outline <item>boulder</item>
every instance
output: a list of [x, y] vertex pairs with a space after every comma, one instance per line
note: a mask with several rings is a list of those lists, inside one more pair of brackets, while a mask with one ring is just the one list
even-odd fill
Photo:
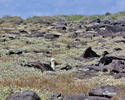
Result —
[[47, 39], [56, 39], [60, 37], [60, 35], [54, 34], [46, 34], [43, 36]]
[[15, 50], [16, 51], [10, 50], [8, 54], [6, 55], [11, 55], [15, 54], [19, 55], [23, 53], [23, 51]]
[[93, 70], [89, 70], [85, 71], [81, 70], [77, 72], [75, 73], [77, 73], [77, 77], [75, 78], [82, 79], [87, 79], [92, 77], [97, 76], [97, 71]]
[[76, 94], [72, 95], [65, 95], [63, 99], [61, 100], [111, 100], [109, 99], [104, 97], [90, 96], [86, 96], [83, 94]]
[[116, 33], [117, 32], [121, 32], [122, 31], [122, 27], [119, 25], [106, 25], [106, 30], [109, 32]]
[[85, 98], [85, 94], [70, 94], [62, 96], [64, 97], [63, 100], [83, 100]]
[[7, 97], [6, 100], [41, 100], [39, 96], [33, 91], [23, 91], [25, 92], [18, 93], [14, 93]]
[[61, 70], [67, 70], [65, 71], [72, 69], [72, 66], [71, 66], [67, 64], [66, 66], [61, 68]]
[[116, 87], [108, 85], [104, 86], [102, 86], [98, 88], [94, 89], [93, 89], [89, 92], [89, 96], [98, 96], [103, 97], [112, 98], [112, 97], [120, 94], [120, 92]]
[[99, 60], [98, 65], [101, 64], [106, 65], [110, 64], [113, 60], [124, 60], [125, 62], [125, 59], [121, 57], [109, 56], [104, 56]]
[[93, 51], [91, 47], [88, 47], [81, 56], [81, 57], [86, 58], [99, 57], [101, 57], [94, 51]]
[[117, 43], [125, 43], [125, 40], [116, 40], [118, 41], [114, 41]]
[[89, 23], [100, 23], [101, 21], [102, 20], [98, 18], [96, 19]]
[[29, 33], [25, 30], [19, 30], [19, 33], [23, 34], [27, 34]]
[[123, 72], [124, 74], [125, 70], [125, 61], [119, 60], [113, 60], [111, 64], [107, 65], [110, 66], [112, 72], [117, 73], [122, 73]]
[[[53, 93], [53, 95], [47, 100], [59, 100], [57, 99], [63, 98], [62, 95], [63, 94], [57, 93]], [[62, 100], [63, 99], [61, 99], [61, 100]]]
[[59, 26], [57, 27], [56, 28], [56, 29], [61, 30], [66, 30], [66, 27], [64, 26]]
[[103, 65], [90, 65], [80, 66], [76, 66], [77, 68], [84, 69], [88, 69], [92, 71], [92, 70], [97, 71], [95, 72], [101, 71], [105, 72], [109, 70], [107, 69], [112, 69], [108, 66], [106, 66], [102, 64]]
[[43, 36], [47, 33], [43, 32], [38, 32], [34, 33], [25, 35], [25, 37], [45, 37]]
[[119, 48], [114, 48], [115, 51], [121, 51], [123, 49]]
[[115, 74], [113, 75], [115, 79], [119, 79], [120, 78], [125, 77], [125, 73], [117, 73], [119, 74]]
[[47, 100], [111, 100], [108, 98], [95, 96], [85, 96], [85, 94], [84, 93], [80, 94], [70, 94], [62, 95], [58, 93], [55, 94], [50, 98]]

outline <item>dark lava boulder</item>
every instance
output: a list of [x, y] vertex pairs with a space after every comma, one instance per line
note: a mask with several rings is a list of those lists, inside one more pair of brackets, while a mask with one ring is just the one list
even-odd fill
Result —
[[89, 23], [100, 23], [101, 21], [102, 20], [98, 18], [96, 19]]
[[66, 30], [66, 27], [64, 26], [59, 26], [55, 28], [61, 30]]
[[[44, 34], [47, 34], [44, 32], [38, 32], [36, 33], [31, 35], [32, 37], [44, 37]], [[30, 36], [30, 35], [29, 35], [29, 36]]]
[[71, 66], [67, 64], [66, 66], [61, 68], [61, 70], [67, 70], [65, 71], [72, 69], [72, 66]]
[[112, 57], [105, 56], [101, 58], [98, 65], [101, 64], [107, 65], [111, 63], [113, 59]]
[[53, 93], [53, 95], [47, 100], [59, 100], [57, 99], [61, 100], [59, 99], [63, 100], [60, 98], [64, 98], [63, 97], [61, 93]]
[[29, 33], [25, 30], [19, 30], [19, 33], [23, 34], [27, 34]]
[[97, 76], [97, 71], [93, 70], [86, 70], [88, 71], [78, 70], [80, 71], [76, 72], [77, 76], [75, 77], [78, 79], [86, 79], [91, 78], [95, 76]]
[[113, 60], [124, 60], [125, 62], [125, 59], [120, 57], [110, 56], [106, 56], [104, 55], [99, 61], [98, 65], [101, 64], [106, 65], [110, 64]]
[[11, 55], [15, 54], [19, 55], [23, 53], [23, 51], [15, 50], [16, 51], [10, 50], [8, 54], [6, 55]]
[[115, 79], [119, 79], [123, 77], [125, 77], [125, 73], [117, 73], [119, 74], [115, 74], [113, 75]]
[[122, 31], [122, 27], [119, 25], [106, 25], [106, 30], [109, 32], [116, 33], [117, 32], [121, 32]]
[[115, 51], [121, 51], [123, 49], [119, 48], [114, 48]]
[[70, 94], [62, 95], [58, 93], [55, 94], [50, 98], [47, 100], [111, 100], [108, 98], [95, 96], [85, 96], [85, 94], [81, 93], [83, 94]]
[[110, 66], [112, 68], [111, 71], [116, 73], [120, 73], [123, 72], [124, 74], [125, 70], [125, 61], [119, 60], [113, 60], [111, 64], [107, 65]]
[[104, 86], [102, 86], [98, 88], [94, 89], [91, 90], [89, 94], [89, 96], [98, 96], [103, 97], [112, 98], [112, 97], [120, 94], [120, 92], [116, 87], [108, 85]]
[[90, 65], [80, 66], [76, 66], [77, 68], [82, 69], [88, 69], [92, 71], [92, 70], [97, 72], [100, 71], [107, 72], [109, 68], [110, 69], [112, 69], [108, 67], [110, 66], [104, 66], [103, 64], [101, 65]]
[[85, 94], [67, 94], [69, 95], [64, 95], [64, 96], [63, 100], [83, 100], [84, 97], [85, 99]]
[[65, 95], [63, 99], [61, 100], [111, 100], [109, 99], [104, 97], [90, 96], [86, 96], [83, 94], [75, 94], [71, 95]]
[[41, 100], [39, 96], [33, 91], [23, 91], [25, 92], [18, 93], [14, 93], [7, 97], [6, 100]]
[[60, 37], [60, 35], [54, 34], [46, 34], [43, 36], [47, 39], [56, 39]]
[[114, 41], [117, 43], [125, 43], [125, 40], [116, 40], [118, 41]]
[[99, 57], [101, 57], [94, 51], [93, 51], [91, 47], [88, 47], [81, 56], [81, 57], [86, 58]]

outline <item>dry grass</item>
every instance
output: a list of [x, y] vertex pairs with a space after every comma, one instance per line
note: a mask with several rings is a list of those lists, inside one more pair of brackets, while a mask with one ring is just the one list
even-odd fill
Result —
[[54, 50], [53, 52], [52, 50], [52, 54], [51, 52], [52, 56], [60, 54], [65, 54], [65, 52], [63, 51], [58, 50]]
[[[60, 75], [47, 78], [48, 77], [41, 77], [37, 75], [35, 76], [36, 75], [29, 76], [31, 75], [24, 75], [18, 79], [11, 79], [5, 78], [1, 80], [0, 79], [0, 84], [4, 86], [16, 87], [14, 86], [16, 86], [24, 88], [27, 87], [39, 89], [46, 90], [50, 92], [56, 92], [64, 94], [73, 94], [84, 93], [88, 94], [89, 90], [90, 92], [91, 87], [88, 87], [90, 86], [86, 84], [88, 83], [78, 82], [76, 83], [73, 79], [75, 76], [75, 74], [69, 74], [67, 75]], [[28, 77], [23, 77], [26, 76]]]
[[0, 62], [4, 62], [4, 63], [12, 61], [13, 60], [7, 57], [1, 57], [0, 60]]
[[[121, 92], [120, 96], [113, 97], [115, 98], [113, 99], [120, 100], [118, 99], [125, 95], [125, 86], [124, 88], [125, 79], [116, 80], [110, 76], [102, 75], [89, 79], [77, 80], [73, 79], [77, 76], [71, 72], [73, 70], [61, 73], [55, 72], [56, 76], [47, 75], [39, 73], [39, 71], [35, 71], [34, 69], [30, 68], [22, 68], [19, 64], [23, 62], [25, 62], [39, 60], [44, 63], [50, 60], [50, 56], [51, 56], [61, 61], [62, 65], [56, 67], [59, 72], [58, 67], [63, 67], [67, 64], [68, 64], [74, 67], [76, 65], [82, 65], [93, 64], [97, 63], [99, 59], [84, 59], [83, 61], [79, 60], [75, 60], [74, 58], [79, 58], [84, 51], [87, 47], [92, 46], [92, 49], [98, 53], [100, 55], [106, 50], [110, 53], [115, 56], [121, 55], [125, 55], [124, 54], [125, 47], [123, 43], [114, 43], [114, 41], [123, 39], [122, 37], [118, 37], [113, 39], [109, 38], [104, 38], [102, 39], [106, 41], [101, 43], [100, 44], [97, 40], [102, 38], [101, 36], [97, 37], [93, 37], [93, 39], [87, 38], [78, 38], [82, 41], [84, 41], [88, 43], [85, 45], [78, 45], [78, 48], [74, 48], [68, 49], [65, 47], [72, 44], [76, 41], [73, 39], [68, 37], [68, 36], [73, 33], [67, 32], [67, 34], [61, 34], [62, 36], [58, 39], [55, 41], [50, 41], [43, 38], [35, 38], [23, 37], [23, 35], [20, 35], [19, 39], [13, 40], [9, 40], [8, 36], [12, 36], [15, 37], [19, 35], [5, 34], [5, 30], [7, 32], [23, 29], [24, 25], [17, 26], [17, 29], [14, 29], [13, 26], [7, 25], [2, 25], [4, 26], [0, 26], [2, 31], [4, 31], [5, 37], [2, 37], [8, 40], [5, 42], [0, 42], [1, 49], [0, 52], [1, 57], [0, 58], [0, 64], [1, 62], [0, 70], [1, 74], [0, 79], [0, 86], [8, 87], [12, 87], [12, 89], [16, 86], [18, 87], [27, 89], [27, 87], [34, 90], [44, 90], [51, 93], [52, 92], [56, 92], [64, 94], [72, 94], [85, 93], [87, 96], [91, 89], [102, 86], [103, 85], [112, 85], [118, 87], [121, 91]], [[30, 51], [32, 52], [24, 53], [21, 55], [11, 55], [13, 56], [6, 55], [10, 49], [17, 51], [15, 50], [25, 50]], [[59, 34], [57, 30], [52, 30], [51, 27], [43, 25], [41, 29], [38, 31], [45, 32], [55, 33]], [[46, 49], [44, 50], [50, 49], [52, 53], [48, 54], [42, 53], [37, 53], [37, 54], [32, 51], [36, 50], [40, 50], [42, 49]], [[31, 24], [31, 27], [29, 23], [27, 30], [30, 34], [31, 29], [37, 30], [37, 26]], [[122, 49], [123, 50], [119, 52], [113, 51], [113, 48], [115, 48], [118, 47]], [[53, 46], [57, 44], [61, 47], [60, 48]], [[31, 42], [31, 44], [26, 44], [26, 40], [27, 41]], [[2, 94], [0, 91], [0, 95]]]

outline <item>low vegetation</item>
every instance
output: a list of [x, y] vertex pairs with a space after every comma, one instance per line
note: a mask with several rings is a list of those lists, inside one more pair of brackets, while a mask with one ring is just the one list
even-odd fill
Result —
[[64, 15], [48, 16], [36, 16], [30, 17], [26, 19], [22, 19], [21, 17], [17, 16], [5, 16], [1, 18], [0, 19], [0, 24], [6, 23], [17, 24], [21, 24], [32, 23], [34, 24], [48, 22], [53, 22], [68, 21], [90, 21], [94, 20], [98, 18], [102, 20], [124, 20], [125, 18], [125, 12], [121, 12], [113, 14], [112, 14], [108, 12], [106, 13], [104, 14], [106, 15]]
[[[95, 51], [96, 51], [98, 55], [102, 55], [103, 51], [107, 51], [113, 56], [123, 56], [125, 51], [124, 41], [117, 43], [114, 41], [123, 40], [125, 37], [121, 36], [116, 37], [110, 36], [104, 37], [100, 35], [94, 36], [96, 32], [94, 30], [90, 30], [86, 31], [86, 27], [90, 27], [94, 24], [90, 23], [84, 24], [80, 23], [80, 21], [90, 22], [98, 18], [102, 20], [124, 20], [125, 16], [125, 12], [122, 12], [114, 14], [108, 12], [104, 15], [93, 15], [89, 16], [83, 15], [68, 15], [46, 16], [36, 16], [25, 19], [17, 16], [5, 16], [0, 19], [0, 100], [2, 99], [5, 100], [6, 97], [12, 93], [19, 92], [26, 90], [32, 90], [36, 91], [42, 100], [46, 100], [54, 93], [68, 94], [72, 94], [85, 93], [87, 96], [91, 89], [96, 88], [103, 85], [111, 85], [115, 86], [120, 89], [121, 93], [120, 97], [115, 98], [121, 98], [125, 93], [125, 78], [116, 79], [112, 76], [111, 76], [109, 72], [103, 73], [105, 72], [97, 72], [97, 76], [90, 77], [83, 79], [78, 78], [79, 72], [85, 70], [80, 70], [76, 69], [76, 65], [82, 65], [96, 64], [100, 58], [88, 59], [80, 59], [80, 57], [83, 53], [86, 48], [91, 47]], [[26, 64], [25, 63], [33, 61], [38, 61], [49, 64], [49, 60], [53, 57], [61, 62], [61, 65], [56, 65], [56, 72], [46, 72], [42, 73], [40, 70], [22, 65]], [[61, 36], [55, 39], [56, 40], [46, 39], [43, 34], [56, 34]], [[70, 71], [60, 70], [61, 68], [66, 66], [67, 64], [73, 67]], [[104, 26], [101, 30], [105, 30]], [[116, 48], [118, 51], [113, 50]]]

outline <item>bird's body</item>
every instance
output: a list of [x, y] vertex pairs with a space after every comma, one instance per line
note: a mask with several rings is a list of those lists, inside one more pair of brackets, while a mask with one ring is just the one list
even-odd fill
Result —
[[60, 63], [57, 63], [55, 59], [53, 57], [50, 62], [50, 64], [41, 63], [40, 61], [30, 62], [29, 62], [24, 66], [33, 67], [39, 69], [43, 72], [46, 71], [54, 71], [55, 70], [55, 66]]

